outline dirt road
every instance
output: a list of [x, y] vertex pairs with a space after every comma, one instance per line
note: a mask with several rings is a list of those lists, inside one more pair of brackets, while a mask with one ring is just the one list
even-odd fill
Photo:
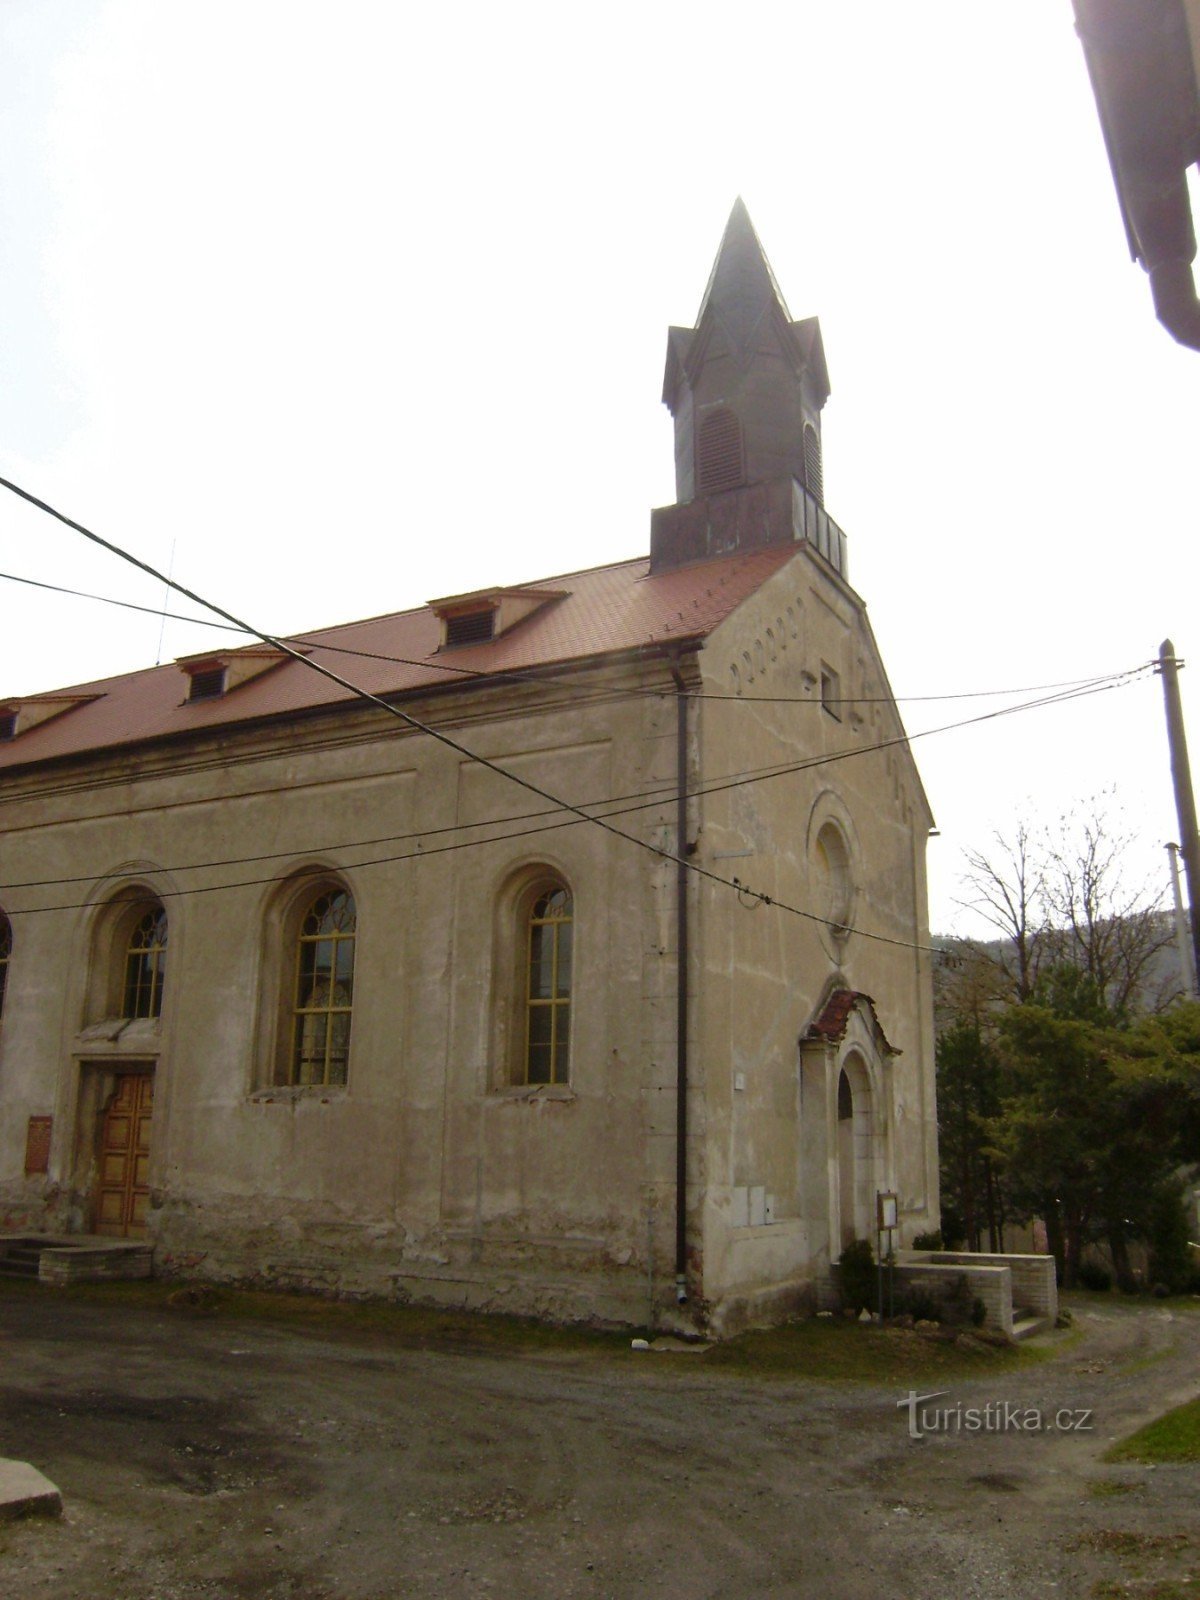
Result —
[[711, 1367], [702, 1356], [605, 1350], [490, 1353], [398, 1349], [219, 1315], [208, 1320], [0, 1287], [0, 1454], [34, 1462], [63, 1490], [65, 1518], [0, 1525], [0, 1595], [13, 1600], [275, 1600], [382, 1600], [397, 1596], [774, 1597], [881, 1600], [885, 1597], [1178, 1596], [1199, 1592], [1200, 1531], [1196, 1468], [1101, 1466], [1110, 1439], [1200, 1388], [1196, 1349], [1200, 1312], [1118, 1302], [1077, 1309], [1077, 1329], [1040, 1365], [951, 1386], [938, 1408], [1015, 1404], [1023, 1415], [1092, 1412], [1083, 1431], [930, 1431], [915, 1441], [896, 1390], [783, 1380]]

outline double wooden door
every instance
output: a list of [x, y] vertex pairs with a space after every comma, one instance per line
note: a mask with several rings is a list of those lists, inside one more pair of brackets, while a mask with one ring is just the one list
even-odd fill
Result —
[[104, 1114], [101, 1137], [95, 1231], [105, 1236], [136, 1237], [145, 1233], [149, 1188], [149, 1158], [153, 1108], [154, 1078], [153, 1072], [127, 1072], [117, 1076], [116, 1087]]

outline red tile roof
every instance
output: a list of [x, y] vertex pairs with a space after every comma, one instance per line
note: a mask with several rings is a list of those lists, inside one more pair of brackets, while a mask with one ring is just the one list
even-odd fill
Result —
[[[430, 606], [307, 633], [301, 646], [309, 656], [363, 689], [379, 695], [403, 695], [478, 677], [543, 669], [625, 651], [702, 639], [795, 554], [796, 546], [776, 546], [650, 574], [647, 557], [545, 580], [535, 587], [567, 591], [492, 641], [438, 651], [441, 624]], [[72, 687], [59, 694], [97, 697], [41, 724], [0, 743], [0, 771], [38, 762], [268, 718], [352, 700], [351, 692], [290, 659], [219, 696], [188, 702], [188, 678], [176, 663]], [[237, 649], [235, 645], [214, 648], [214, 658]]]
[[892, 1054], [899, 1054], [888, 1042], [878, 1019], [873, 999], [864, 993], [836, 987], [829, 995], [819, 1015], [810, 1024], [803, 1037], [811, 1040], [822, 1039], [832, 1042], [840, 1042], [844, 1037], [851, 1013], [860, 1002], [868, 1010], [871, 1022], [885, 1050]]

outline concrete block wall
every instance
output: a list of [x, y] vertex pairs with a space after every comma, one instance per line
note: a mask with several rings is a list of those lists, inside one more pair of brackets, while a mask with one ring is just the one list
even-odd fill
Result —
[[922, 1259], [899, 1262], [895, 1268], [897, 1286], [926, 1290], [941, 1303], [950, 1301], [957, 1295], [962, 1279], [966, 1278], [969, 1301], [980, 1300], [986, 1309], [984, 1325], [1011, 1337], [1013, 1330], [1013, 1296], [1012, 1275], [1007, 1265], [990, 1264], [976, 1265], [978, 1257], [971, 1257], [967, 1263], [953, 1263]]
[[1053, 1325], [1059, 1315], [1055, 1263], [1053, 1256], [1041, 1254], [976, 1253], [936, 1251], [930, 1253], [931, 1262], [969, 1266], [992, 1264], [1006, 1266], [1011, 1270], [1013, 1303], [1018, 1310], [1026, 1309], [1046, 1319]]

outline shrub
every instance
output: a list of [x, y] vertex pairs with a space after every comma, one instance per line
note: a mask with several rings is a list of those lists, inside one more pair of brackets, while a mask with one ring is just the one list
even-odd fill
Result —
[[933, 1231], [919, 1234], [914, 1237], [912, 1247], [917, 1250], [937, 1251], [943, 1249], [942, 1235], [939, 1229]]
[[1186, 1291], [1192, 1276], [1193, 1260], [1188, 1240], [1189, 1228], [1183, 1197], [1183, 1185], [1175, 1179], [1160, 1185], [1153, 1195], [1147, 1237], [1149, 1260], [1149, 1278], [1156, 1288], [1161, 1284], [1168, 1293], [1181, 1293]]
[[942, 1307], [932, 1292], [915, 1285], [897, 1298], [902, 1311], [916, 1321], [941, 1322], [943, 1315]]
[[959, 1250], [965, 1248], [967, 1242], [965, 1223], [961, 1215], [951, 1205], [943, 1205], [941, 1212], [941, 1233], [944, 1243], [943, 1247], [950, 1250]]
[[1088, 1261], [1081, 1264], [1078, 1273], [1079, 1284], [1085, 1289], [1104, 1292], [1111, 1290], [1113, 1280], [1110, 1271], [1100, 1263]]
[[847, 1245], [839, 1258], [839, 1281], [843, 1308], [855, 1311], [874, 1309], [878, 1296], [878, 1283], [872, 1247], [868, 1240], [858, 1239]]

